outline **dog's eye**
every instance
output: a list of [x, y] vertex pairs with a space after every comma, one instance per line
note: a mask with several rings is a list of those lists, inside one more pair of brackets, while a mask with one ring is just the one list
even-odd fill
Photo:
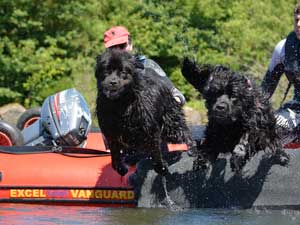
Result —
[[128, 78], [128, 74], [124, 72], [121, 73], [121, 78], [123, 79], [127, 79]]
[[111, 75], [112, 71], [104, 71], [103, 75], [105, 76], [103, 77], [109, 77]]
[[109, 74], [105, 72], [106, 73], [104, 73], [100, 76], [99, 77], [100, 81], [101, 80], [107, 79], [105, 78], [109, 76]]

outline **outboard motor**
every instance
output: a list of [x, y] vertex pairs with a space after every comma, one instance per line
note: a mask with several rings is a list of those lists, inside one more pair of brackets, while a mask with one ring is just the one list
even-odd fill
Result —
[[81, 94], [76, 89], [72, 88], [60, 92], [46, 98], [41, 109], [41, 117], [31, 125], [23, 130], [22, 133], [24, 137], [24, 142], [26, 146], [83, 146], [84, 144], [91, 126], [91, 116], [88, 105]]

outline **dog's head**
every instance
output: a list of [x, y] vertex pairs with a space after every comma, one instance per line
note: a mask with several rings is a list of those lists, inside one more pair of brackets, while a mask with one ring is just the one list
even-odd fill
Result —
[[108, 49], [102, 54], [97, 57], [97, 62], [95, 76], [96, 76], [98, 89], [105, 97], [111, 100], [118, 99], [123, 96], [130, 92], [135, 81], [135, 77], [137, 73], [137, 67], [135, 57], [129, 53], [125, 51], [117, 49]]
[[203, 96], [206, 101], [206, 106], [208, 110], [209, 119], [217, 123], [224, 124], [233, 123], [240, 120], [245, 114], [248, 114], [248, 112], [253, 105], [254, 100], [252, 90], [253, 92], [253, 87], [251, 81], [246, 77], [230, 71], [228, 69], [224, 70], [216, 69], [211, 74], [207, 82], [203, 92]]

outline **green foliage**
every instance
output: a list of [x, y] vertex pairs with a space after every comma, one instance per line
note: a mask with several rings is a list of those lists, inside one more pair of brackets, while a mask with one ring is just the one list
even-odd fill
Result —
[[0, 86], [0, 102], [3, 102], [1, 103], [6, 104], [10, 102], [16, 102], [21, 98], [21, 94], [17, 92], [15, 92], [7, 88], [1, 88]]
[[[236, 70], [252, 73], [259, 84], [266, 71], [274, 46], [293, 29], [293, 10], [295, 1], [289, 0], [265, 0], [261, 1], [245, 0], [174, 0], [170, 1], [150, 0], [133, 1], [129, 0], [61, 0], [1, 0], [0, 5], [0, 105], [9, 102], [17, 101], [28, 107], [41, 104], [45, 97], [58, 91], [75, 86], [84, 96], [94, 112], [96, 89], [94, 74], [95, 56], [104, 50], [103, 43], [103, 32], [111, 26], [120, 25], [126, 26], [131, 33], [136, 53], [142, 53], [153, 59], [159, 63], [174, 83], [185, 95], [194, 107], [203, 110], [198, 103], [198, 94], [183, 78], [180, 71], [181, 61], [185, 55], [194, 58], [200, 63], [225, 64]], [[287, 85], [285, 80], [280, 84], [273, 99], [273, 104], [277, 107]]]
[[[72, 87], [72, 75], [75, 66], [71, 63], [74, 59], [92, 49], [88, 42], [89, 38], [87, 34], [81, 29], [84, 25], [81, 20], [82, 14], [85, 16], [89, 13], [92, 15], [88, 8], [90, 1], [84, 1], [80, 0], [72, 1], [42, 1], [17, 0], [13, 1], [1, 1], [0, 6], [0, 36], [1, 40], [0, 47], [0, 87], [4, 87], [12, 93], [18, 93], [22, 95], [18, 100], [28, 107], [39, 104], [43, 101], [46, 96], [53, 93], [66, 88]], [[5, 103], [7, 94], [0, 95], [1, 104]]]

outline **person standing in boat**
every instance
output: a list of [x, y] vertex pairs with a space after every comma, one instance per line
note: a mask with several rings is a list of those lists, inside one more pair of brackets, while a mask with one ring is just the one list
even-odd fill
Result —
[[[114, 26], [107, 30], [104, 34], [104, 45], [106, 49], [110, 49], [115, 48], [124, 49], [125, 51], [132, 52], [133, 50], [133, 45], [130, 34], [126, 28], [122, 26]], [[135, 55], [136, 59], [141, 63], [142, 63], [145, 68], [150, 68], [154, 70], [157, 74], [161, 76], [162, 79], [167, 85], [171, 91], [175, 99], [181, 106], [185, 104], [186, 101], [184, 95], [176, 88], [163, 70], [155, 61], [148, 58], [144, 55]]]
[[272, 55], [272, 58], [269, 64], [268, 69], [265, 75], [261, 85], [263, 91], [266, 95], [269, 100], [271, 98], [276, 88], [283, 73], [285, 73], [289, 83], [286, 92], [282, 101], [284, 101], [291, 85], [295, 86], [294, 87], [294, 95], [292, 100], [286, 103], [280, 107], [276, 113], [277, 122], [279, 129], [282, 133], [283, 143], [287, 143], [298, 140], [300, 136], [300, 113], [300, 44], [300, 24], [299, 5], [296, 5], [294, 12], [294, 30], [284, 39], [277, 43]]

